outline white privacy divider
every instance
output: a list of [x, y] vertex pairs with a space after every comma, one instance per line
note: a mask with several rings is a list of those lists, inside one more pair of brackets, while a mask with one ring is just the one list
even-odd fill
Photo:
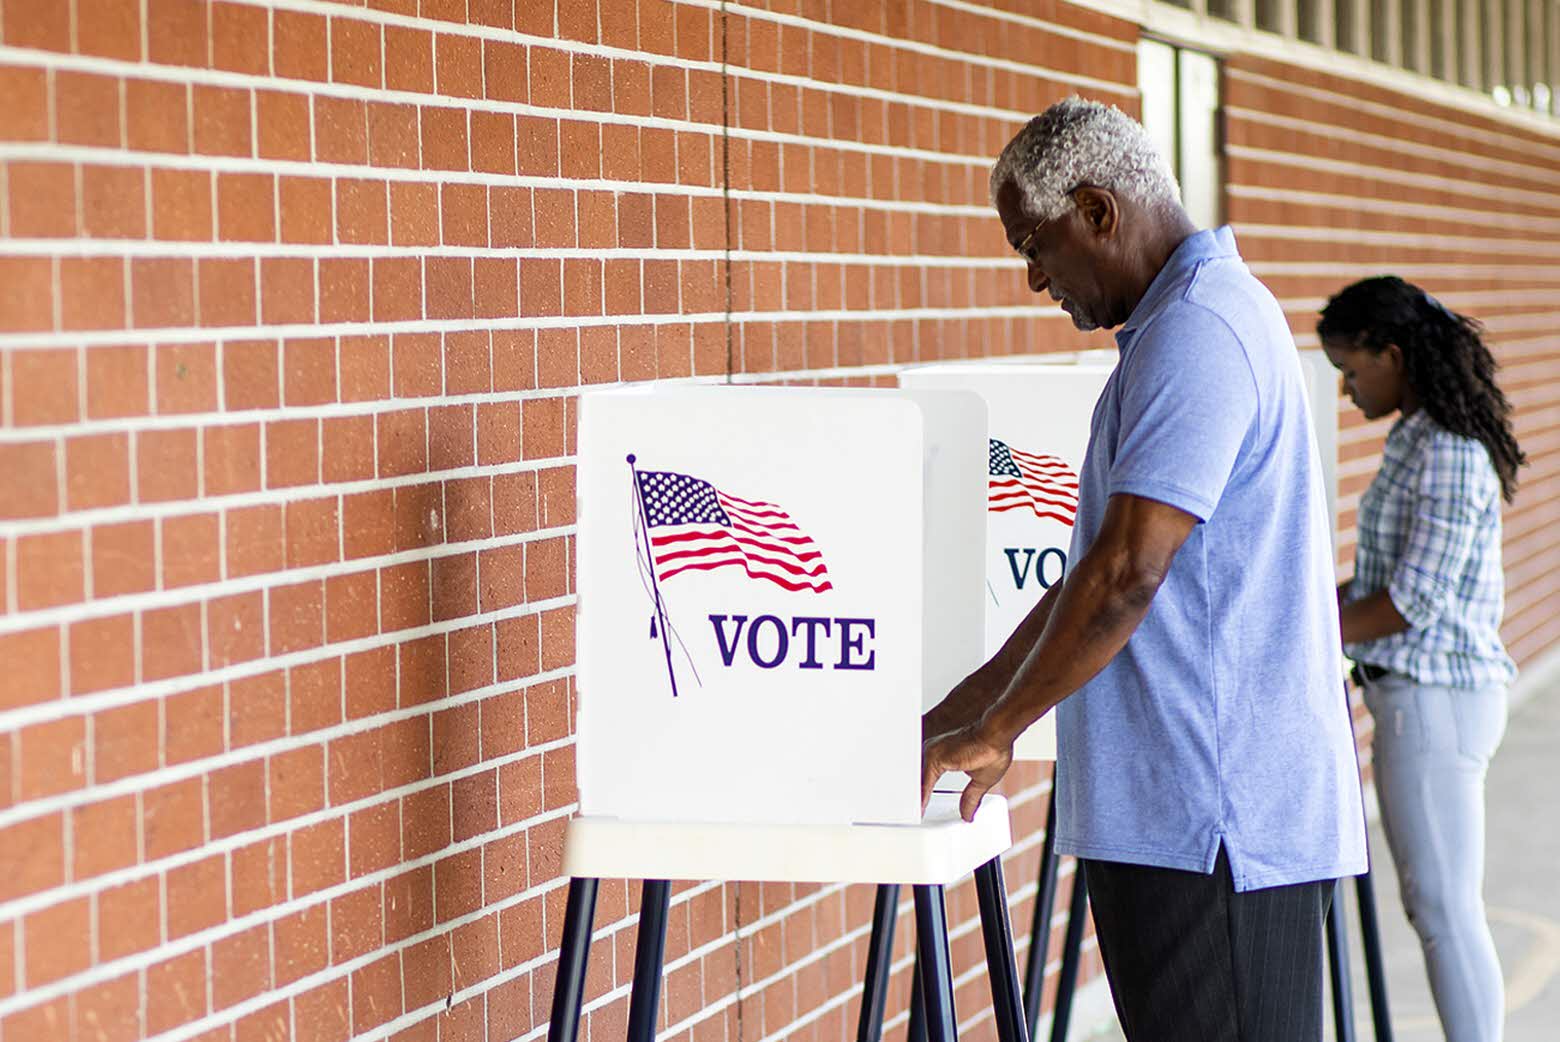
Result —
[[[978, 392], [988, 407], [987, 481], [979, 494], [987, 525], [986, 556], [981, 569], [985, 584], [985, 645], [987, 657], [997, 651], [1046, 591], [1062, 580], [1069, 557], [1078, 478], [1087, 446], [1093, 409], [1114, 366], [1097, 364], [1098, 353], [1089, 353], [1089, 361], [955, 363], [914, 368], [899, 374], [902, 386], [917, 389], [954, 389]], [[1054, 718], [1049, 714], [1029, 728], [1015, 744], [1015, 757], [1026, 760], [1055, 760], [1056, 753]]]
[[981, 399], [968, 393], [806, 388], [684, 387], [599, 391], [582, 397], [579, 444], [578, 777], [584, 815], [643, 821], [826, 824], [919, 822], [920, 711], [981, 661], [986, 423]]
[[1321, 349], [1305, 349], [1299, 351], [1307, 386], [1309, 407], [1322, 467], [1328, 515], [1328, 530], [1335, 546], [1337, 534], [1339, 411], [1339, 393], [1338, 374]]

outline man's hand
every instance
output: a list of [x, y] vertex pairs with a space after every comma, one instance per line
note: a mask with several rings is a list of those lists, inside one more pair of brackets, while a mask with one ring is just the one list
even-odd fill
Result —
[[957, 729], [929, 739], [923, 745], [922, 776], [922, 804], [923, 812], [938, 779], [947, 771], [962, 771], [969, 775], [970, 781], [960, 798], [960, 815], [966, 821], [973, 821], [981, 799], [999, 782], [1011, 765], [1013, 757], [1012, 741], [996, 743], [982, 736], [978, 720]]

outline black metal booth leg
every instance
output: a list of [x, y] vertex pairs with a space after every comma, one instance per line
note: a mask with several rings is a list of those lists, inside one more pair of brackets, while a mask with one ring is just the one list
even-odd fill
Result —
[[631, 991], [627, 1035], [628, 1042], [655, 1042], [670, 892], [670, 882], [663, 880], [645, 880], [642, 884], [640, 920], [636, 942], [635, 965]]
[[975, 870], [975, 879], [998, 1037], [1001, 1042], [1028, 1042], [1029, 1038], [1017, 972], [1002, 867], [999, 855]]
[[1365, 963], [1376, 1042], [1392, 1042], [1392, 1032], [1386, 988], [1384, 965], [1373, 885], [1370, 871], [1356, 877], [1356, 893], [1358, 901]]
[[917, 942], [927, 1038], [929, 1042], [953, 1042], [957, 1039], [943, 886], [915, 885], [914, 892], [917, 922]]
[[881, 1039], [887, 987], [892, 960], [892, 951], [898, 900], [900, 888], [897, 884], [880, 884], [877, 888], [872, 929], [869, 944], [857, 1036], [858, 1042], [877, 1042]]
[[581, 1013], [586, 968], [599, 880], [592, 878], [572, 878], [569, 886], [548, 1038], [550, 1042], [575, 1042]]
[[1336, 1042], [1354, 1042], [1355, 1036], [1353, 1018], [1347, 927], [1344, 905], [1345, 892], [1340, 879], [1335, 885], [1326, 918], [1329, 969]]
[[[1358, 900], [1363, 950], [1376, 1042], [1392, 1042], [1392, 1034], [1376, 905], [1371, 875], [1368, 871], [1356, 878], [1356, 895]], [[1333, 951], [1335, 936], [1339, 950], [1347, 952], [1343, 942], [1346, 936], [1341, 913], [1335, 926], [1332, 913], [1342, 901], [1344, 892], [1341, 879], [1334, 892], [1328, 923], [1329, 946], [1334, 958], [1333, 970], [1335, 1018], [1338, 1014], [1340, 976], [1337, 966], [1342, 962], [1343, 1002], [1352, 1006], [1348, 992], [1348, 960], [1336, 958], [1341, 951]], [[1341, 1042], [1353, 1042], [1352, 1010], [1347, 1030], [1340, 1021], [1338, 1036]], [[1344, 699], [1352, 717], [1348, 683], [1344, 683]]]
[[1056, 812], [1054, 775], [1047, 813], [1040, 864], [1037, 895], [1031, 927], [1030, 944], [1026, 965], [1023, 997], [1025, 1021], [1029, 1037], [1034, 1038], [1038, 1028], [1056, 887], [1058, 859], [1054, 851], [1054, 828]]
[[1081, 946], [1087, 908], [1087, 889], [1083, 864], [1075, 863], [1074, 882], [1069, 908], [1067, 930], [1065, 936], [1051, 1031], [1052, 1042], [1064, 1042], [1067, 1036], [1073, 999], [1075, 993], [1081, 958]]
[[917, 953], [912, 968], [912, 988], [909, 1011], [909, 1021], [907, 1029], [907, 1042], [926, 1042], [927, 1037], [926, 1026], [926, 1012], [923, 994], [920, 957]]

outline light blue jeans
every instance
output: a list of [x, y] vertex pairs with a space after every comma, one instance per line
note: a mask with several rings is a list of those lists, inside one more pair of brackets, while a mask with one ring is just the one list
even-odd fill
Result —
[[1365, 686], [1364, 699], [1375, 720], [1374, 770], [1384, 829], [1399, 879], [1404, 908], [1421, 940], [1432, 991], [1447, 1042], [1498, 1042], [1502, 1036], [1504, 994], [1502, 975], [1482, 898], [1485, 851], [1485, 781], [1488, 764], [1506, 731], [1507, 693], [1504, 686], [1468, 689], [1424, 685], [1404, 676], [1390, 674]]

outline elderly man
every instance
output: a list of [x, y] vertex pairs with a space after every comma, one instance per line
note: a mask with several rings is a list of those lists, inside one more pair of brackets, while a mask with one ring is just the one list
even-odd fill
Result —
[[1364, 827], [1353, 733], [1343, 694], [1328, 519], [1299, 360], [1281, 308], [1240, 259], [1231, 230], [1197, 231], [1179, 203], [1175, 179], [1139, 124], [1114, 108], [1073, 97], [1032, 120], [1005, 148], [991, 175], [992, 198], [1009, 243], [1025, 259], [1030, 290], [1049, 293], [1080, 329], [1115, 328], [1121, 358], [1093, 416], [1068, 569], [994, 658], [959, 685], [924, 721], [923, 791], [948, 769], [969, 772], [962, 803], [966, 817], [1006, 771], [1016, 735], [1054, 706], [1058, 711], [1057, 851], [1082, 858], [1104, 961], [1123, 1027], [1130, 1042], [1310, 1042], [1321, 1039], [1323, 923], [1334, 879], [1366, 869]]

